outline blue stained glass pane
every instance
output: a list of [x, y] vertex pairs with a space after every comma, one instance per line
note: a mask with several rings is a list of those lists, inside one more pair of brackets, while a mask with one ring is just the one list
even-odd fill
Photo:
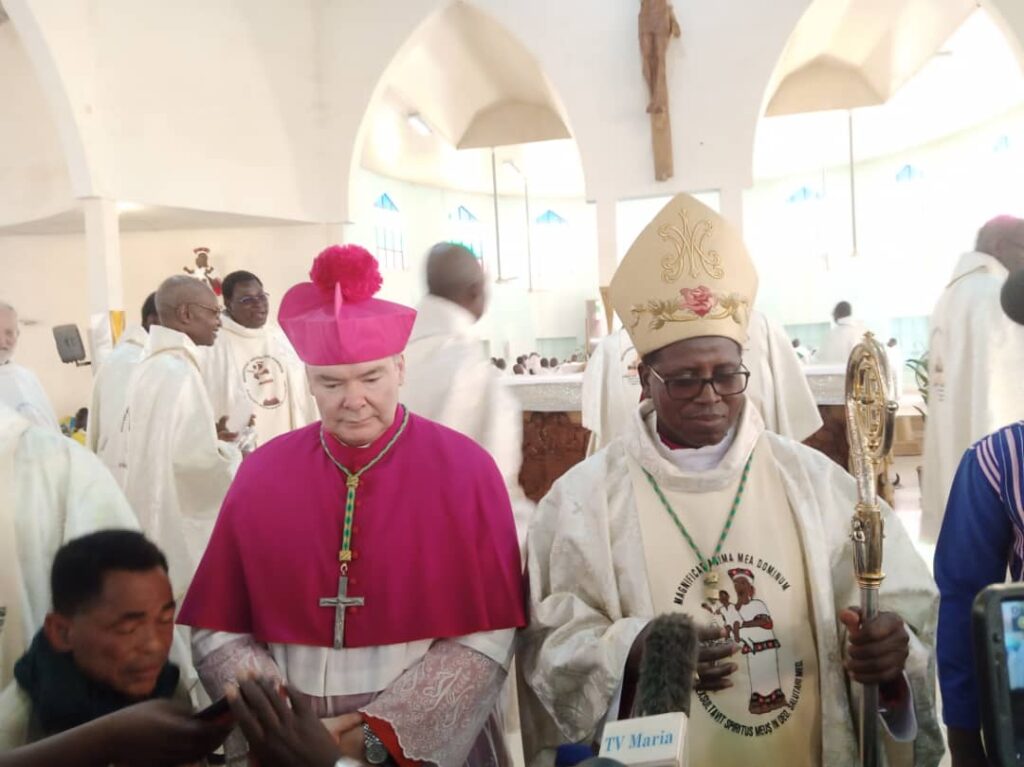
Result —
[[388, 194], [384, 193], [374, 202], [374, 207], [384, 210], [395, 212], [399, 211], [392, 199]]
[[822, 195], [811, 188], [805, 185], [796, 190], [787, 198], [787, 202], [793, 204], [808, 201], [814, 199], [821, 199]]
[[903, 183], [919, 180], [923, 176], [923, 172], [917, 167], [908, 163], [900, 169], [896, 175], [896, 182]]
[[563, 224], [567, 223], [567, 220], [554, 211], [549, 209], [536, 218], [536, 222], [539, 224]]

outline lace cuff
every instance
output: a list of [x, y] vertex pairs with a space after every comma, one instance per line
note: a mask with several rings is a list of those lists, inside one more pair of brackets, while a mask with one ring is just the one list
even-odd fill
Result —
[[[362, 710], [365, 715], [386, 722], [394, 730], [404, 756], [409, 760], [447, 767], [456, 767], [464, 763], [493, 710], [506, 675], [502, 666], [481, 654], [454, 641], [444, 640], [435, 643], [421, 661], [406, 671], [371, 703]], [[494, 763], [504, 762], [499, 754], [493, 754]]]
[[[265, 647], [246, 635], [230, 641], [202, 658], [196, 665], [196, 670], [205, 689], [212, 700], [216, 701], [224, 697], [227, 684], [235, 681], [239, 675], [244, 672], [281, 680], [281, 674], [273, 659]], [[241, 767], [247, 764], [248, 745], [239, 729], [235, 728], [225, 742], [224, 747], [228, 765], [232, 767]]]

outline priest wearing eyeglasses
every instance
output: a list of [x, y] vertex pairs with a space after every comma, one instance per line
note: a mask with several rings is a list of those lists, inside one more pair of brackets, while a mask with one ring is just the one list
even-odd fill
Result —
[[262, 445], [279, 435], [307, 425], [317, 419], [315, 404], [310, 393], [304, 366], [280, 328], [270, 322], [270, 298], [258, 276], [248, 271], [235, 271], [225, 277], [222, 284], [222, 296], [225, 308], [220, 332], [204, 361], [203, 374], [217, 420], [224, 418], [227, 431], [238, 433], [246, 430], [251, 420], [255, 445]]
[[[193, 658], [211, 698], [224, 695], [244, 671], [281, 679], [314, 710], [337, 738], [339, 756], [374, 764], [505, 765], [510, 761], [493, 711], [510, 662], [515, 629], [525, 624], [519, 545], [505, 481], [490, 455], [469, 438], [410, 412], [398, 401], [404, 374], [403, 353], [413, 327], [415, 310], [373, 297], [382, 284], [375, 258], [358, 246], [329, 247], [314, 262], [310, 281], [293, 287], [283, 298], [278, 318], [306, 367], [322, 420], [273, 440], [253, 453], [243, 465], [225, 501], [208, 548], [178, 619], [193, 628]], [[230, 759], [245, 758], [236, 736], [230, 743]]]
[[109, 451], [120, 469], [114, 476], [124, 483], [124, 492], [146, 535], [165, 551], [175, 598], [180, 601], [201, 558], [220, 507], [240, 463], [241, 454], [228, 435], [219, 432], [200, 372], [201, 349], [212, 345], [222, 322], [215, 294], [205, 283], [181, 274], [166, 279], [156, 291], [156, 307], [161, 325], [151, 326], [144, 359], [131, 372], [116, 444]]
[[631, 431], [565, 474], [538, 506], [527, 534], [531, 621], [522, 638], [519, 658], [530, 696], [523, 718], [528, 761], [561, 742], [594, 739], [605, 721], [633, 714], [638, 670], [652, 617], [678, 611], [720, 628], [719, 641], [701, 645], [686, 742], [687, 764], [724, 766], [757, 764], [854, 765], [859, 761], [853, 699], [859, 682], [880, 684], [888, 764], [937, 765], [944, 747], [934, 713], [933, 647], [938, 595], [925, 565], [891, 511], [886, 507], [885, 578], [878, 617], [861, 623], [849, 532], [857, 495], [854, 479], [822, 454], [768, 430], [744, 395], [752, 375], [743, 364], [742, 351], [757, 289], [757, 274], [740, 238], [718, 214], [685, 194], [670, 201], [632, 245], [610, 285], [610, 298], [640, 356], [639, 374], [645, 398], [634, 411]]

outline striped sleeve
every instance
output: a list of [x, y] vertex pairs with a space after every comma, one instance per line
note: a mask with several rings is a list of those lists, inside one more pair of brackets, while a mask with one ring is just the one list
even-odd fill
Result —
[[943, 698], [943, 717], [948, 726], [974, 730], [979, 728], [979, 709], [971, 643], [971, 608], [976, 594], [987, 586], [1004, 580], [1014, 541], [1014, 528], [1004, 508], [996, 477], [1005, 477], [999, 457], [998, 444], [983, 442], [968, 450], [963, 457], [953, 483], [936, 549], [934, 574], [940, 591], [940, 602], [937, 647], [940, 687]]

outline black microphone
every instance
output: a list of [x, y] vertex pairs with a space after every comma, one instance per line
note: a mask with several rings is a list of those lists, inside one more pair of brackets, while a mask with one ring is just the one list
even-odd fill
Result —
[[1000, 299], [1002, 309], [1009, 319], [1018, 324], [1024, 325], [1024, 269], [1020, 269], [1010, 274], [1001, 290]]
[[693, 683], [696, 673], [699, 640], [697, 628], [690, 616], [674, 613], [660, 615], [651, 621], [649, 633], [644, 644], [643, 654], [638, 675], [637, 692], [637, 716], [649, 716], [680, 711], [689, 715]]

